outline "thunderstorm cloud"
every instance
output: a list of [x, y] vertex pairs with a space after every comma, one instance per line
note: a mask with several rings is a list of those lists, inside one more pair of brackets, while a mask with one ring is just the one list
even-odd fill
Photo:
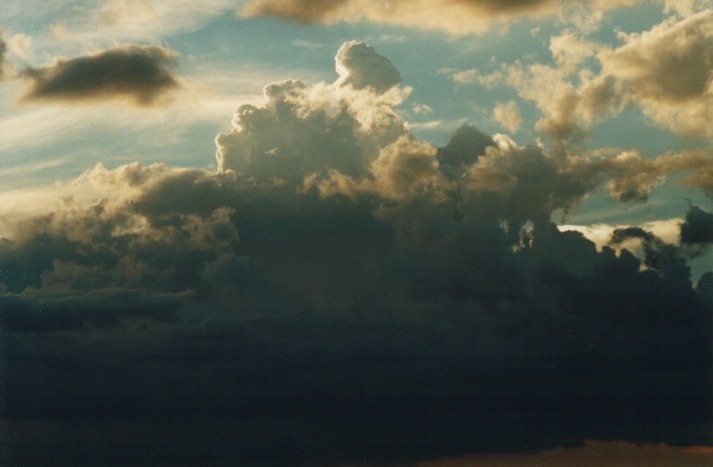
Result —
[[[537, 144], [521, 145], [510, 137], [462, 125], [442, 148], [421, 141], [409, 130], [398, 108], [408, 93], [392, 63], [365, 43], [347, 42], [335, 56], [339, 75], [333, 83], [278, 82], [265, 87], [265, 104], [240, 106], [228, 131], [216, 135], [218, 172], [135, 162], [110, 169], [100, 164], [78, 176], [72, 186], [95, 190], [97, 201], [87, 205], [62, 199], [50, 212], [25, 217], [0, 244], [0, 337], [8, 358], [4, 373], [11, 461], [20, 465], [29, 460], [79, 462], [83, 455], [56, 420], [68, 420], [69, 432], [92, 438], [97, 463], [111, 462], [119, 449], [125, 456], [142, 456], [147, 437], [155, 458], [189, 463], [191, 452], [210, 452], [215, 463], [279, 463], [392, 462], [477, 452], [514, 452], [582, 443], [586, 439], [625, 439], [635, 443], [704, 444], [711, 440], [713, 275], [692, 280], [687, 244], [711, 243], [711, 214], [692, 207], [680, 227], [680, 243], [669, 243], [641, 227], [620, 228], [601, 249], [577, 231], [560, 231], [551, 219], [556, 211], [574, 208], [588, 195], [604, 187], [619, 202], [646, 198], [668, 175], [713, 197], [713, 153], [702, 149], [648, 159], [633, 151], [594, 159]], [[163, 67], [170, 54], [162, 49], [118, 49], [33, 71], [36, 85], [30, 95], [69, 98], [127, 93], [144, 104], [176, 83]], [[455, 7], [491, 10], [544, 7], [552, 2], [451, 2]], [[43, 440], [44, 454], [22, 448], [28, 440]], [[515, 124], [514, 110], [505, 108], [502, 121]], [[130, 433], [117, 444], [111, 433]], [[353, 2], [335, 2], [336, 13]], [[262, 1], [262, 8], [284, 4]]]

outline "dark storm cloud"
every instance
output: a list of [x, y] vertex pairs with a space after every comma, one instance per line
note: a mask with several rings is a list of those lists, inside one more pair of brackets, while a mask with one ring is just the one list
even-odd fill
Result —
[[637, 239], [641, 241], [644, 254], [644, 264], [649, 267], [661, 273], [666, 279], [690, 285], [690, 269], [687, 264], [685, 252], [675, 245], [668, 244], [650, 232], [638, 227], [627, 227], [629, 228], [615, 229], [611, 236], [611, 244], [619, 244], [630, 239]]
[[713, 214], [705, 211], [693, 205], [688, 211], [684, 222], [681, 226], [680, 237], [682, 243], [689, 244], [708, 244], [713, 243]]
[[182, 300], [181, 296], [166, 295], [148, 298], [133, 290], [104, 290], [94, 293], [77, 294], [73, 293], [58, 294], [51, 296], [41, 294], [37, 296], [30, 291], [23, 294], [7, 295], [0, 305], [0, 326], [9, 331], [26, 333], [75, 330], [87, 326], [100, 328], [115, 327], [123, 319], [142, 319], [168, 322], [175, 319], [175, 310]]
[[178, 83], [169, 70], [176, 54], [166, 49], [152, 46], [148, 47], [128, 46], [109, 49], [93, 55], [58, 61], [50, 67], [38, 68], [28, 68], [24, 75], [32, 81], [30, 88], [22, 98], [23, 101], [44, 100], [56, 100], [68, 102], [123, 97], [129, 98], [136, 104], [142, 106], [152, 105], [164, 94], [178, 87]]
[[685, 220], [680, 226], [680, 241], [687, 254], [691, 257], [696, 257], [705, 254], [713, 242], [713, 214], [705, 211], [696, 206], [692, 206], [686, 214]]
[[467, 168], [473, 165], [479, 156], [484, 154], [487, 147], [494, 147], [495, 143], [491, 136], [485, 134], [473, 127], [468, 125], [462, 125], [454, 134], [446, 146], [438, 149], [439, 168], [447, 177], [452, 178], [465, 174]]
[[[217, 136], [219, 173], [134, 163], [111, 170], [99, 165], [76, 180], [115, 194], [89, 207], [68, 206], [15, 224], [12, 238], [0, 241], [0, 326], [6, 359], [9, 456], [16, 464], [78, 463], [90, 452], [98, 465], [150, 459], [150, 463], [295, 464], [404, 461], [475, 452], [514, 451], [575, 444], [591, 438], [707, 445], [711, 438], [713, 337], [710, 274], [693, 287], [683, 249], [638, 228], [615, 231], [614, 244], [640, 243], [644, 260], [627, 250], [601, 249], [577, 232], [560, 232], [549, 219], [555, 210], [571, 208], [596, 188], [618, 180], [614, 194], [632, 187], [649, 191], [674, 158], [657, 163], [657, 176], [650, 180], [635, 170], [647, 162], [633, 156], [602, 162], [534, 146], [520, 146], [503, 135], [489, 136], [464, 125], [444, 148], [435, 148], [411, 136], [394, 107], [401, 102], [398, 86], [379, 93], [372, 87], [343, 86], [339, 81], [327, 86], [290, 81], [267, 86], [265, 107], [240, 107], [230, 132]], [[41, 439], [44, 451], [32, 448]]]

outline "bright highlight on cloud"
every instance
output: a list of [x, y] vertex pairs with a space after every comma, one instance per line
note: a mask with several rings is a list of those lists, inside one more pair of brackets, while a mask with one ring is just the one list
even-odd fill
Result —
[[[397, 107], [408, 94], [391, 62], [365, 43], [347, 42], [336, 54], [337, 79], [332, 83], [277, 82], [265, 87], [266, 104], [239, 106], [230, 131], [216, 136], [218, 172], [134, 163], [109, 169], [99, 164], [73, 181], [76, 190], [95, 190], [97, 201], [85, 204], [67, 197], [47, 214], [27, 216], [0, 245], [0, 328], [12, 358], [7, 373], [8, 416], [69, 458], [74, 454], [55, 425], [35, 420], [73, 420], [75, 430], [91, 432], [119, 407], [133, 429], [159, 430], [153, 454], [164, 460], [180, 460], [187, 441], [221, 461], [400, 461], [466, 453], [546, 448], [599, 438], [692, 445], [709, 443], [711, 433], [713, 271], [694, 282], [688, 262], [711, 244], [713, 228], [708, 210], [692, 206], [680, 227], [680, 243], [671, 243], [636, 225], [616, 229], [601, 250], [577, 231], [560, 231], [551, 219], [556, 211], [574, 209], [588, 195], [603, 187], [618, 201], [644, 199], [672, 175], [713, 198], [713, 152], [703, 149], [648, 159], [633, 151], [598, 157], [567, 153], [565, 146], [521, 145], [506, 135], [489, 135], [464, 124], [442, 148], [420, 140], [409, 131]], [[109, 51], [80, 66], [71, 61], [55, 66], [60, 77], [116, 59]], [[140, 452], [146, 439], [124, 438], [126, 452]], [[19, 450], [10, 453], [20, 463], [40, 454]], [[161, 64], [164, 52], [131, 49], [130, 55], [147, 53]], [[112, 459], [111, 447], [96, 452], [99, 459]], [[639, 257], [624, 246], [631, 244], [641, 250]]]
[[58, 61], [50, 67], [39, 68], [29, 67], [24, 74], [32, 83], [21, 100], [27, 102], [31, 101], [50, 100], [70, 103], [112, 98], [128, 98], [135, 104], [141, 106], [153, 105], [166, 93], [178, 87], [178, 83], [169, 71], [176, 54], [166, 49], [153, 46], [148, 47], [126, 46], [106, 50], [93, 55]]
[[653, 123], [686, 138], [694, 137], [713, 138], [709, 123], [713, 110], [713, 91], [711, 77], [713, 69], [713, 10], [708, 9], [684, 18], [672, 17], [644, 32], [618, 35], [622, 45], [611, 47], [596, 43], [569, 32], [553, 37], [550, 42], [550, 49], [556, 65], [512, 63], [490, 73], [482, 73], [475, 69], [452, 72], [453, 81], [460, 83], [476, 82], [490, 88], [504, 85], [514, 88], [521, 98], [535, 103], [542, 115], [537, 124], [537, 130], [555, 139], [577, 139], [586, 135], [594, 125], [605, 117], [616, 115], [631, 107], [639, 108]]
[[407, 91], [397, 88], [401, 76], [389, 60], [364, 43], [352, 42], [343, 45], [336, 55], [336, 68], [340, 76], [336, 83], [311, 85], [296, 81], [288, 81], [269, 85], [265, 88], [266, 106], [261, 108], [249, 105], [242, 105], [235, 114], [232, 131], [216, 138], [219, 171], [236, 170], [261, 180], [282, 179], [300, 183], [306, 175], [324, 170], [336, 170], [353, 175], [363, 174], [367, 163], [385, 146], [407, 132], [404, 123], [395, 108], [408, 95]]

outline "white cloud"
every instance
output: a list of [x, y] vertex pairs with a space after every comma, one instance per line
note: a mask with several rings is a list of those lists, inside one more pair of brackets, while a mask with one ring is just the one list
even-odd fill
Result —
[[433, 109], [429, 106], [425, 104], [413, 104], [412, 107], [412, 112], [416, 114], [429, 114], [433, 112]]
[[[612, 234], [615, 230], [631, 227], [631, 225], [618, 224], [614, 225], [602, 224], [580, 225], [565, 224], [558, 225], [558, 229], [563, 232], [568, 231], [576, 231], [582, 233], [585, 237], [594, 242], [599, 250], [606, 246], [611, 246], [611, 240]], [[640, 225], [641, 228], [652, 233], [666, 242], [670, 244], [678, 244], [680, 239], [680, 226], [683, 221], [682, 217], [647, 222]], [[638, 245], [637, 241], [633, 240], [616, 245], [616, 249], [621, 250], [622, 248], [635, 249]]]
[[336, 68], [339, 78], [335, 84], [342, 86], [350, 85], [356, 90], [370, 88], [378, 93], [382, 93], [399, 84], [401, 80], [401, 76], [389, 59], [379, 54], [369, 45], [354, 40], [343, 44], [338, 51], [335, 58]]
[[653, 121], [681, 135], [713, 137], [713, 130], [709, 124], [713, 116], [713, 89], [711, 79], [713, 71], [713, 11], [708, 10], [678, 21], [668, 20], [643, 33], [622, 35], [625, 44], [620, 47], [600, 54], [603, 75], [611, 76], [617, 80], [618, 93], [625, 99], [640, 106]]
[[[344, 44], [335, 58], [340, 76], [334, 84], [307, 85], [299, 81], [275, 83], [265, 87], [266, 104], [261, 107], [243, 105], [236, 112], [231, 132], [218, 135], [216, 141], [218, 146], [217, 157], [220, 171], [235, 170], [263, 181], [273, 179], [300, 182], [305, 176], [328, 169], [336, 169], [355, 176], [364, 172], [366, 162], [374, 158], [381, 148], [395, 141], [405, 133], [405, 124], [394, 107], [402, 102], [409, 92], [397, 86], [400, 76], [388, 59], [377, 54], [371, 47], [361, 43], [350, 42]], [[276, 126], [284, 129], [278, 134], [273, 133]]]
[[31, 54], [32, 45], [33, 41], [32, 37], [27, 34], [21, 33], [10, 36], [7, 41], [8, 52], [13, 54], [22, 60], [27, 61]]
[[516, 102], [511, 100], [506, 103], [500, 103], [495, 106], [493, 110], [493, 118], [504, 128], [514, 133], [519, 129], [522, 122], [522, 118]]
[[623, 45], [614, 48], [582, 39], [568, 31], [550, 40], [550, 50], [557, 65], [512, 63], [488, 74], [481, 74], [476, 70], [454, 73], [454, 80], [462, 82], [478, 82], [482, 85], [492, 87], [505, 84], [517, 90], [520, 97], [535, 103], [543, 115], [536, 125], [537, 130], [557, 139], [579, 138], [586, 135], [594, 124], [603, 117], [617, 114], [629, 106], [638, 106], [653, 123], [664, 127], [681, 136], [713, 138], [713, 131], [708, 123], [713, 117], [713, 52], [713, 11], [707, 10], [682, 19], [672, 17], [642, 33], [620, 34]]
[[552, 55], [559, 67], [569, 74], [575, 72], [580, 64], [589, 58], [595, 57], [597, 53], [602, 47], [601, 45], [585, 40], [571, 32], [567, 31], [560, 35], [551, 37], [549, 47]]
[[452, 72], [451, 76], [454, 82], [461, 84], [465, 84], [472, 83], [477, 81], [479, 77], [477, 69], [467, 69], [469, 70], [457, 71]]

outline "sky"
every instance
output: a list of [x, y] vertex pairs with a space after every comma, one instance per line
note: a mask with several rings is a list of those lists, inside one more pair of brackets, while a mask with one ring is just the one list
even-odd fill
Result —
[[713, 65], [713, 2], [706, 0], [390, 0], [206, 0], [0, 0], [0, 419], [1, 464], [186, 465], [350, 465], [413, 462], [419, 465], [601, 465], [630, 465], [634, 457], [655, 465], [707, 465], [713, 457]]

